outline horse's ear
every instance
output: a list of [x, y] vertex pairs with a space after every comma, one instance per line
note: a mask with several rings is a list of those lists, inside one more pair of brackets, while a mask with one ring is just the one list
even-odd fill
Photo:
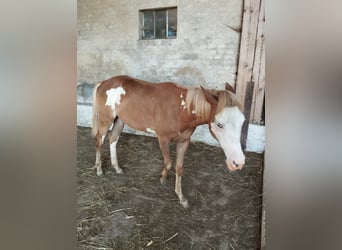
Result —
[[202, 91], [206, 99], [210, 104], [214, 104], [217, 105], [218, 101], [218, 95], [216, 95], [210, 91], [206, 89], [201, 86]]
[[225, 84], [225, 89], [234, 93], [235, 93], [235, 91], [233, 87], [227, 82]]

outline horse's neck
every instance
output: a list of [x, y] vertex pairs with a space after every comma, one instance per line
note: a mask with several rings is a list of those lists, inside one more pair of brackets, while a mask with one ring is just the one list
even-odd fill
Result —
[[207, 115], [202, 116], [198, 116], [196, 115], [193, 121], [193, 124], [196, 126], [207, 124], [208, 124], [214, 120], [215, 113], [216, 109], [216, 107], [211, 106], [210, 111]]

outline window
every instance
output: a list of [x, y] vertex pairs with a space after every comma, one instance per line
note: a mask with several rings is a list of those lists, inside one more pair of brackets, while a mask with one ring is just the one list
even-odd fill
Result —
[[146, 10], [140, 11], [141, 23], [141, 39], [161, 39], [176, 38], [177, 32], [177, 8], [170, 8], [166, 9]]

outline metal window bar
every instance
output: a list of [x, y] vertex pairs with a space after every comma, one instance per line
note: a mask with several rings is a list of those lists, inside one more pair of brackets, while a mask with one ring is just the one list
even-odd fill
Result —
[[169, 10], [166, 10], [166, 38], [170, 37], [168, 35], [168, 25], [169, 27], [168, 22], [168, 16]]
[[156, 39], [156, 12], [154, 9], [153, 14], [153, 25], [154, 23], [153, 32], [154, 32], [153, 39]]
[[[153, 10], [153, 37], [150, 39], [156, 39], [156, 11], [158, 10]], [[170, 38], [169, 34], [168, 30], [169, 32], [168, 26], [169, 28], [169, 9], [166, 9], [166, 31], [165, 38]], [[146, 39], [145, 28], [145, 11], [142, 11], [142, 33], [143, 39]], [[176, 36], [171, 36], [172, 38]]]

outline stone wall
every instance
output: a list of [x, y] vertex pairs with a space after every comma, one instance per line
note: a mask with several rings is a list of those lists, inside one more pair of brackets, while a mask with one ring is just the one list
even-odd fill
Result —
[[[207, 0], [191, 1], [162, 0], [157, 1], [147, 0], [143, 1], [139, 0], [78, 0], [78, 85], [85, 84], [93, 84], [117, 74], [126, 74], [139, 78], [155, 82], [172, 81], [188, 85], [202, 85], [213, 88], [223, 88], [225, 81], [235, 84], [240, 37], [240, 34], [228, 28], [227, 24], [233, 27], [240, 28], [242, 15], [242, 0], [219, 0], [211, 1]], [[139, 10], [153, 8], [171, 7], [177, 5], [178, 21], [177, 39], [141, 40], [139, 36]], [[81, 103], [84, 99], [80, 98]]]

